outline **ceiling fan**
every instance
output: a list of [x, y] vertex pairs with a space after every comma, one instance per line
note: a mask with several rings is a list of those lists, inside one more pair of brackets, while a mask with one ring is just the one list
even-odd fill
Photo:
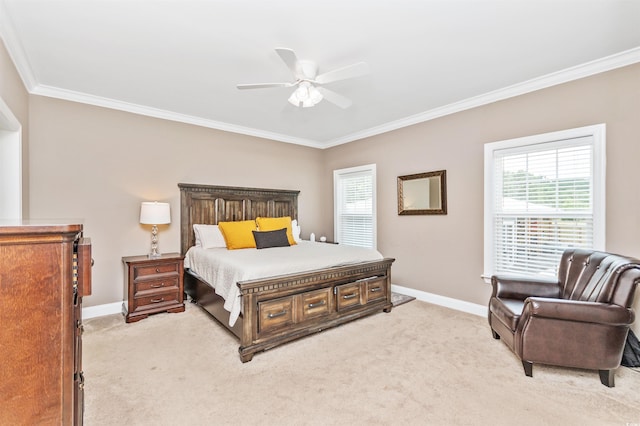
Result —
[[369, 71], [368, 66], [365, 62], [360, 62], [318, 75], [318, 66], [316, 62], [305, 60], [299, 60], [292, 49], [284, 48], [275, 48], [276, 52], [289, 68], [293, 74], [295, 82], [272, 83], [238, 84], [237, 88], [242, 90], [247, 89], [253, 89], [283, 87], [297, 87], [288, 100], [293, 106], [304, 107], [312, 107], [324, 99], [342, 108], [347, 108], [352, 104], [351, 100], [322, 86], [336, 81], [366, 75]]

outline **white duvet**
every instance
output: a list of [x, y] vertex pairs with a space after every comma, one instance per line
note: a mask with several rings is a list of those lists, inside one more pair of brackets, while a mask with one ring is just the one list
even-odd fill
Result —
[[191, 247], [185, 255], [184, 266], [213, 286], [217, 294], [225, 299], [224, 308], [230, 312], [229, 326], [234, 325], [241, 311], [241, 295], [236, 282], [327, 268], [334, 266], [339, 266], [368, 261], [380, 260], [384, 258], [378, 251], [359, 247], [304, 241], [300, 241], [295, 245], [288, 247], [277, 247], [265, 249], [250, 249], [228, 250], [224, 248], [214, 248], [204, 249], [200, 247]]

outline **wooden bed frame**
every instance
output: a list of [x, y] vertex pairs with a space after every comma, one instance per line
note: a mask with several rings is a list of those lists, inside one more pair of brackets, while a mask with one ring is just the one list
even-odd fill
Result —
[[[392, 308], [390, 270], [394, 259], [386, 259], [281, 276], [238, 282], [242, 300], [242, 313], [233, 327], [229, 327], [229, 313], [223, 308], [224, 300], [216, 294], [211, 286], [185, 269], [184, 283], [185, 291], [190, 298], [239, 338], [240, 342], [239, 352], [242, 362], [249, 362], [255, 353], [269, 349], [284, 343], [381, 311], [390, 312]], [[180, 183], [181, 199], [181, 251], [183, 255], [196, 243], [192, 224], [216, 224], [221, 221], [251, 220], [257, 217], [279, 217], [288, 216], [297, 220], [297, 198], [300, 191], [215, 186]]]

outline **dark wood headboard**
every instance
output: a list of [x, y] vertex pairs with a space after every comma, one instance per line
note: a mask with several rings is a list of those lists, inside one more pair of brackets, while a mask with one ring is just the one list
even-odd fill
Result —
[[259, 217], [280, 217], [289, 216], [293, 219], [297, 219], [298, 203], [298, 196], [300, 191], [238, 187], [219, 186], [179, 183], [181, 203], [181, 252], [183, 256], [189, 248], [195, 244], [195, 238], [193, 230], [193, 224], [217, 224], [222, 221], [233, 221], [250, 220]]

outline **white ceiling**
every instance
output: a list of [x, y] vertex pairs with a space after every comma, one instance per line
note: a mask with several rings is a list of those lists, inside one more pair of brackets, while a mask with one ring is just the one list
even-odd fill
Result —
[[[0, 0], [0, 33], [30, 93], [93, 104], [265, 138], [322, 148], [344, 143], [494, 101], [640, 61], [640, 0], [217, 0], [213, 1], [75, 0]], [[273, 49], [279, 46], [294, 49], [299, 58], [317, 61], [321, 73], [362, 61], [369, 65], [370, 75], [328, 84], [328, 88], [354, 101], [346, 111], [324, 100], [313, 108], [297, 108], [286, 102], [293, 88], [238, 90], [235, 84], [292, 81], [291, 73]]]

